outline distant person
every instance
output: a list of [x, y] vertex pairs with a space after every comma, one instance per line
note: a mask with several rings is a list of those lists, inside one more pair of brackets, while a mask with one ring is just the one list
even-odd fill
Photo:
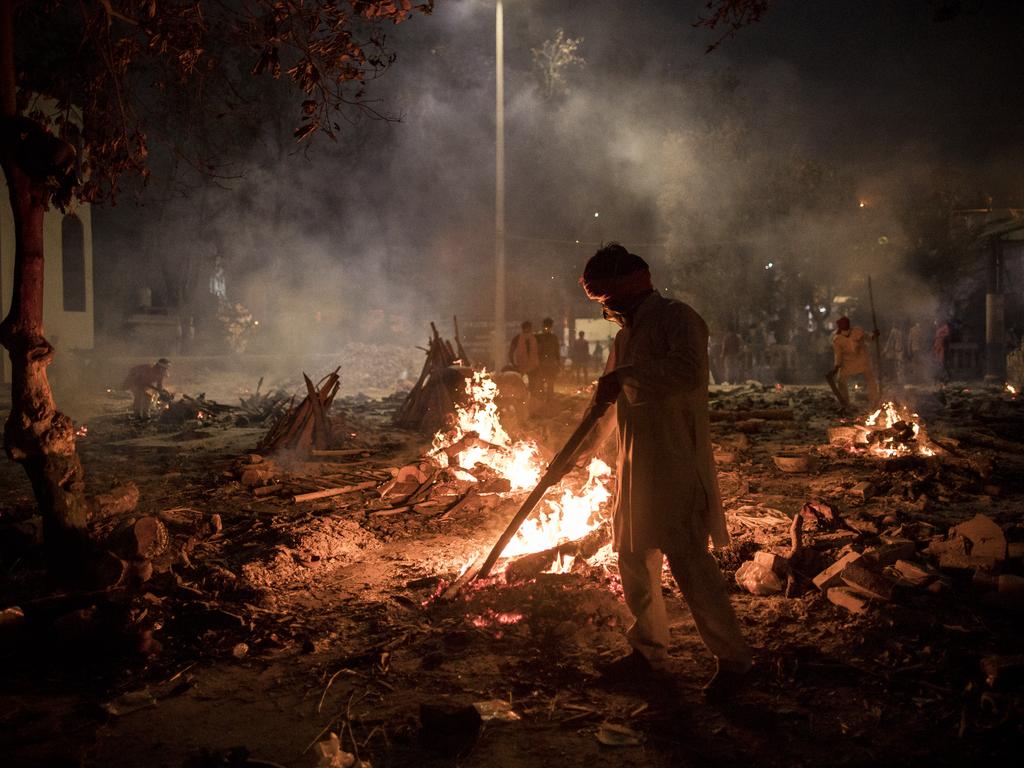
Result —
[[951, 377], [948, 365], [948, 355], [953, 329], [952, 322], [948, 320], [941, 323], [936, 322], [936, 326], [932, 344], [932, 357], [936, 381], [942, 384], [947, 383]]
[[592, 360], [597, 371], [603, 370], [605, 366], [605, 357], [606, 359], [605, 351], [601, 342], [596, 342], [592, 354]]
[[898, 322], [894, 321], [887, 335], [885, 344], [882, 351], [882, 357], [885, 363], [887, 370], [893, 381], [898, 383], [902, 382], [903, 376], [904, 334]]
[[587, 383], [589, 378], [590, 362], [590, 357], [589, 344], [585, 338], [585, 331], [579, 331], [577, 338], [572, 341], [570, 349], [570, 358], [572, 365], [572, 371], [574, 382], [578, 385]]
[[873, 334], [867, 334], [861, 327], [852, 327], [848, 317], [842, 316], [836, 322], [837, 331], [833, 339], [834, 367], [830, 374], [835, 376], [839, 398], [844, 409], [848, 408], [850, 404], [847, 381], [851, 375], [863, 375], [868, 391], [869, 403], [872, 410], [880, 405], [880, 394], [876, 375], [872, 365], [869, 341], [877, 336], [877, 331]]
[[519, 373], [527, 376], [532, 384], [540, 363], [536, 336], [532, 331], [532, 323], [524, 320], [521, 324], [521, 332], [513, 338], [509, 348], [509, 362], [512, 368]]
[[721, 341], [722, 379], [723, 383], [736, 383], [740, 378], [741, 357], [743, 342], [734, 326], [730, 326], [723, 336]]
[[545, 318], [542, 322], [542, 331], [536, 334], [537, 347], [539, 362], [536, 388], [534, 393], [543, 398], [548, 400], [554, 395], [554, 385], [562, 366], [559, 341], [557, 336], [552, 332], [554, 322], [552, 318]]
[[155, 398], [159, 397], [168, 401], [173, 398], [164, 386], [164, 382], [169, 378], [170, 361], [165, 358], [161, 358], [154, 364], [150, 365], [144, 364], [136, 366], [130, 369], [123, 383], [122, 388], [131, 392], [134, 398], [133, 407], [133, 412], [136, 417], [141, 419], [150, 418]]
[[767, 345], [766, 330], [763, 322], [757, 325], [751, 324], [748, 330], [747, 345], [750, 359], [749, 364], [750, 368], [749, 375], [754, 378], [760, 380], [763, 376], [763, 371], [765, 364], [765, 359]]
[[906, 378], [913, 383], [919, 383], [921, 379], [921, 367], [924, 350], [924, 333], [920, 323], [916, 321], [911, 324], [907, 334], [904, 355], [906, 370]]

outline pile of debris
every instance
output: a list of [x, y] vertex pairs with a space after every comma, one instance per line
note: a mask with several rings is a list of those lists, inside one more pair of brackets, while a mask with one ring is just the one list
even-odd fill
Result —
[[[975, 589], [1012, 607], [1024, 608], [1024, 578], [1011, 570], [1019, 570], [1024, 550], [1024, 542], [1008, 542], [1003, 529], [989, 517], [980, 513], [942, 533], [926, 522], [900, 523], [894, 520], [884, 532], [873, 534], [854, 520], [845, 520], [830, 504], [809, 501], [791, 521], [788, 549], [776, 545], [760, 549], [736, 571], [735, 581], [748, 592], [762, 596], [783, 593], [788, 597], [798, 597], [813, 587], [832, 603], [856, 614], [866, 614], [871, 607], [895, 601], [904, 590], [923, 589], [938, 595], [950, 589], [954, 579], [968, 579]], [[810, 532], [811, 542], [805, 541], [805, 532]]]
[[278, 387], [276, 390], [260, 393], [264, 378], [260, 377], [255, 392], [247, 397], [239, 397], [240, 403], [235, 420], [236, 426], [247, 426], [264, 423], [272, 419], [279, 419], [294, 404], [294, 397]]
[[222, 404], [206, 398], [205, 393], [201, 393], [195, 396], [182, 394], [180, 398], [161, 403], [163, 410], [160, 416], [160, 422], [164, 424], [180, 425], [190, 421], [198, 423], [214, 421], [230, 416], [236, 410], [234, 406]]

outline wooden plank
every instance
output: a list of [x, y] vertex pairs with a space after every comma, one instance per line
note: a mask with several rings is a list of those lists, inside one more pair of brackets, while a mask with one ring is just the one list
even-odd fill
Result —
[[478, 486], [474, 485], [469, 489], [449, 507], [439, 519], [443, 521], [448, 519], [463, 508], [480, 494]]
[[364, 490], [375, 487], [378, 484], [374, 481], [367, 481], [358, 484], [336, 488], [332, 488], [310, 493], [300, 494], [293, 497], [293, 503], [300, 503], [354, 492]]

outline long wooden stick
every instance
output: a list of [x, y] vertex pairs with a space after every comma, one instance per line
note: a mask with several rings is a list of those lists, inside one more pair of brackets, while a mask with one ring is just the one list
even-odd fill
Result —
[[455, 344], [458, 355], [464, 365], [469, 365], [469, 360], [461, 341], [457, 316], [453, 315], [454, 332]]
[[540, 502], [548, 490], [557, 483], [570, 471], [585, 440], [589, 437], [601, 418], [610, 407], [612, 403], [592, 403], [585, 414], [583, 420], [567, 441], [562, 449], [552, 460], [544, 475], [513, 517], [484, 560], [474, 564], [442, 595], [446, 599], [453, 599], [462, 588], [477, 578], [486, 578], [508, 544], [526, 519]]
[[875, 305], [873, 297], [872, 281], [870, 275], [867, 277], [868, 283], [869, 299], [872, 319], [875, 347], [876, 373], [878, 384], [878, 389], [880, 397], [883, 389], [883, 381], [882, 362], [880, 346], [880, 334], [876, 318]]

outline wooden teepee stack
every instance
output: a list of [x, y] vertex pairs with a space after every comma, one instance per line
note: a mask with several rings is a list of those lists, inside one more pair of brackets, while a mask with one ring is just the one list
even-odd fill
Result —
[[257, 447], [257, 451], [265, 454], [280, 450], [291, 450], [307, 452], [313, 449], [325, 449], [330, 447], [332, 435], [340, 432], [339, 417], [328, 417], [328, 412], [339, 387], [339, 367], [325, 377], [315, 386], [307, 375], [303, 373], [308, 394], [300, 403], [283, 414], [274, 424]]
[[426, 359], [420, 376], [395, 416], [394, 423], [398, 427], [434, 432], [444, 425], [446, 416], [454, 411], [450, 377], [450, 367], [458, 361], [466, 362], [461, 343], [456, 333], [456, 344], [462, 356], [457, 355], [451, 342], [441, 338], [435, 325], [431, 322], [431, 334], [426, 351]]

